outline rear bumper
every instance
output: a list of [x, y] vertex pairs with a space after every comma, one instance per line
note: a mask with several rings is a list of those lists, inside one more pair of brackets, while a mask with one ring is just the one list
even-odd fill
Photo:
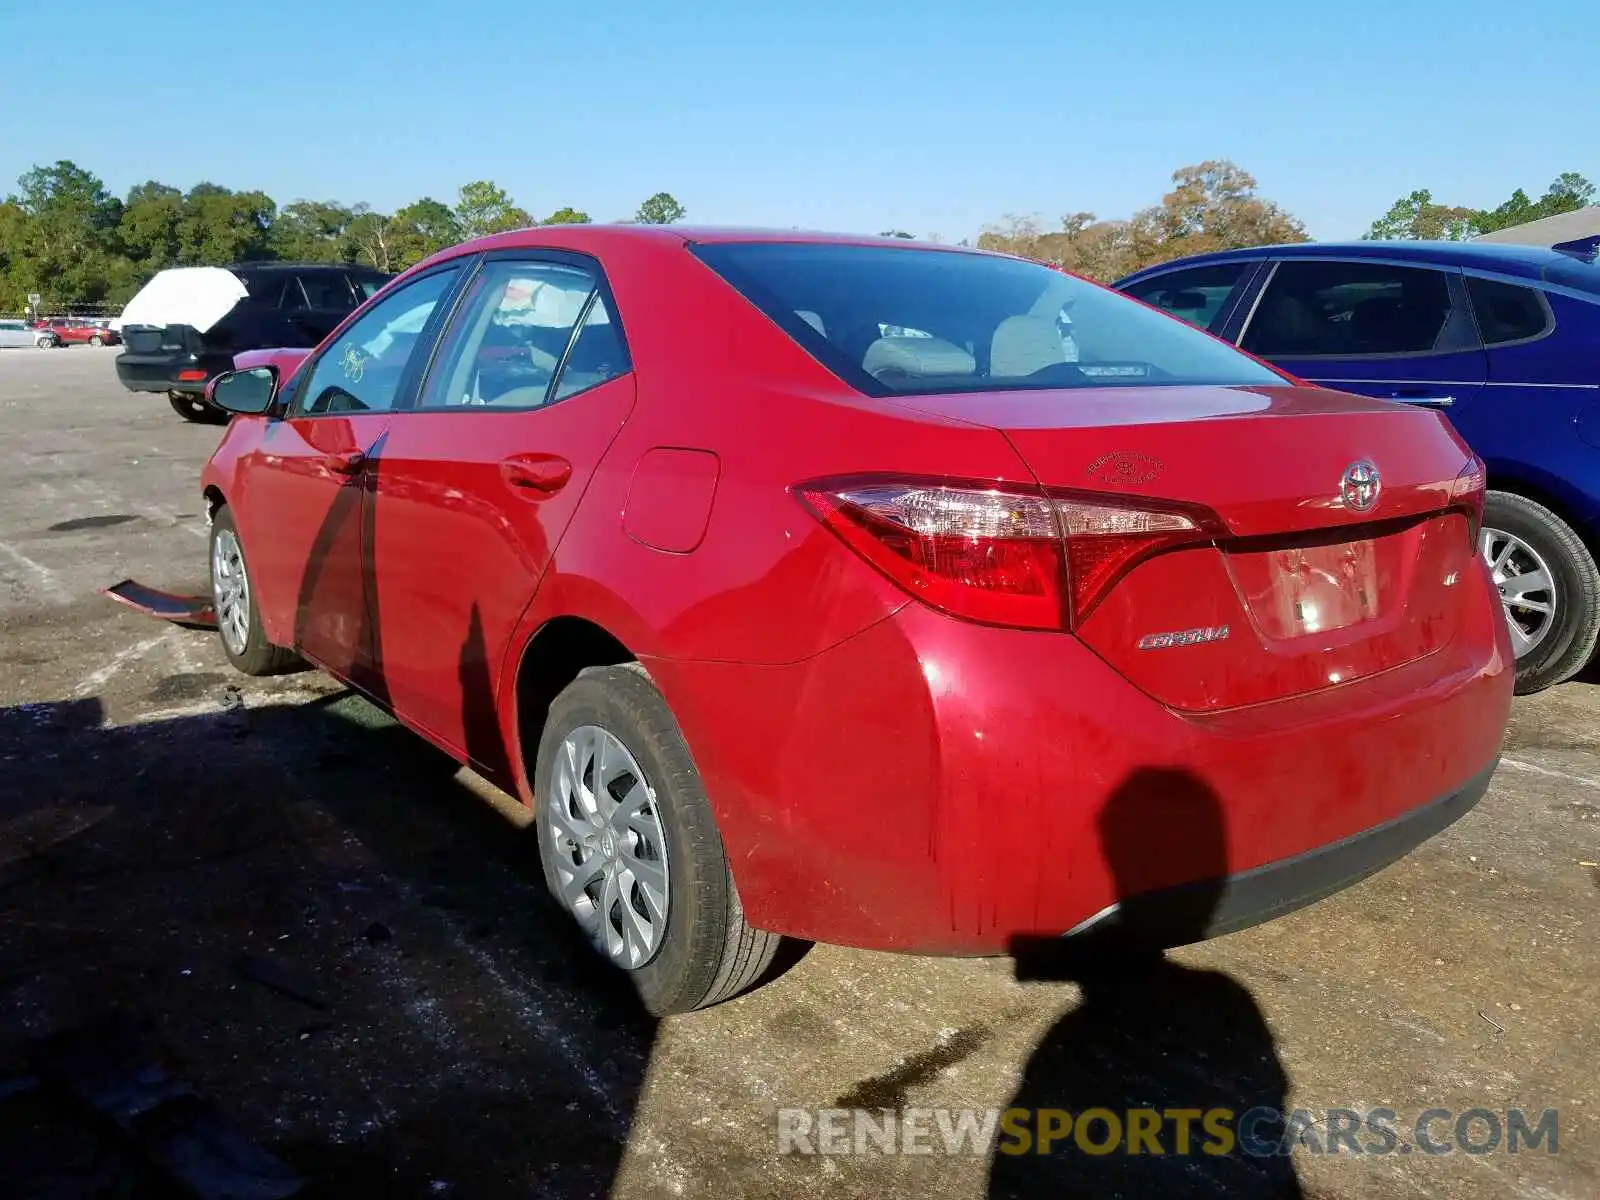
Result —
[[1167, 948], [1238, 931], [1303, 908], [1358, 882], [1393, 863], [1468, 813], [1486, 793], [1495, 768], [1492, 763], [1461, 787], [1429, 803], [1339, 841], [1250, 870], [1214, 879], [1202, 880], [1121, 899], [1064, 934], [1066, 942], [1087, 947], [1104, 944]]
[[707, 789], [749, 920], [759, 927], [823, 941], [924, 953], [1003, 954], [1024, 938], [1061, 938], [1130, 899], [1194, 885], [1212, 897], [1212, 911], [1180, 941], [1215, 935], [1308, 903], [1386, 864], [1471, 807], [1493, 767], [1510, 707], [1514, 660], [1488, 573], [1476, 570], [1461, 585], [1466, 612], [1454, 640], [1426, 657], [1371, 677], [1285, 700], [1203, 715], [1175, 711], [1149, 698], [1072, 636], [983, 627], [953, 620], [914, 603], [821, 655], [781, 667], [647, 659], [683, 730]]
[[[125, 351], [116, 358], [115, 364], [119, 381], [129, 391], [166, 393], [174, 391], [203, 397], [207, 381], [231, 367], [231, 360], [221, 364], [197, 359], [190, 355], [143, 355]], [[181, 372], [205, 371], [205, 379], [179, 379]]]

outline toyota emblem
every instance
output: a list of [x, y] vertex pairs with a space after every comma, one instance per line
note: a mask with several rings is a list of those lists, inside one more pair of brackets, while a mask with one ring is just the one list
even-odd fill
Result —
[[1345, 506], [1353, 511], [1365, 513], [1370, 511], [1376, 506], [1381, 490], [1381, 478], [1378, 469], [1370, 460], [1363, 459], [1350, 464], [1343, 473], [1340, 483], [1340, 496]]

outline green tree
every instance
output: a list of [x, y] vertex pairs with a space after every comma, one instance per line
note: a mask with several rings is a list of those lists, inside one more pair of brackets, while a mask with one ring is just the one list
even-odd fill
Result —
[[258, 191], [236, 193], [212, 183], [196, 184], [186, 195], [178, 227], [181, 262], [185, 265], [221, 266], [234, 262], [271, 257], [270, 233], [277, 207], [270, 198]]
[[398, 210], [389, 221], [392, 238], [392, 270], [403, 270], [439, 251], [461, 242], [466, 235], [455, 212], [439, 201], [425, 197]]
[[644, 224], [671, 224], [683, 219], [687, 213], [684, 207], [669, 193], [663, 191], [652, 195], [641, 204], [635, 215], [634, 221]]
[[529, 226], [535, 223], [526, 211], [513, 205], [507, 192], [489, 180], [469, 182], [460, 188], [455, 214], [464, 237], [470, 239]]
[[878, 236], [886, 238], [913, 239], [914, 235], [908, 232], [896, 229], [879, 232]]
[[345, 261], [359, 262], [385, 272], [395, 272], [398, 232], [394, 219], [360, 204], [355, 207], [344, 231]]
[[1517, 188], [1510, 198], [1494, 209], [1475, 213], [1475, 222], [1481, 232], [1492, 232], [1582, 208], [1593, 202], [1596, 192], [1595, 185], [1576, 172], [1565, 172], [1556, 178], [1538, 201], [1532, 201], [1523, 189]]
[[278, 210], [271, 229], [271, 248], [276, 257], [290, 261], [313, 262], [339, 262], [351, 257], [347, 241], [347, 231], [355, 215], [352, 209], [333, 201], [313, 201], [301, 199]]
[[1374, 222], [1365, 237], [1371, 239], [1429, 239], [1460, 240], [1580, 209], [1595, 201], [1596, 186], [1577, 172], [1565, 172], [1557, 177], [1538, 200], [1532, 200], [1524, 189], [1516, 188], [1509, 198], [1492, 209], [1474, 209], [1436, 204], [1429, 189], [1419, 189], [1396, 201], [1385, 215]]
[[568, 207], [562, 207], [541, 222], [546, 225], [565, 224], [587, 224], [592, 222], [588, 213]]
[[44, 296], [45, 307], [60, 308], [75, 303], [101, 302], [109, 292], [111, 259], [120, 252], [116, 231], [122, 215], [122, 204], [110, 195], [99, 178], [67, 159], [48, 167], [35, 167], [18, 179], [18, 192], [8, 200], [18, 212], [8, 250], [8, 276], [14, 289], [25, 293], [35, 291]]
[[153, 272], [175, 264], [179, 261], [181, 245], [178, 231], [183, 212], [183, 194], [179, 189], [154, 181], [149, 181], [132, 188], [125, 203], [118, 231], [129, 265], [137, 270]]
[[1368, 240], [1466, 240], [1481, 231], [1476, 224], [1479, 214], [1470, 209], [1435, 204], [1429, 189], [1419, 189], [1394, 203], [1386, 214], [1374, 223], [1363, 237]]

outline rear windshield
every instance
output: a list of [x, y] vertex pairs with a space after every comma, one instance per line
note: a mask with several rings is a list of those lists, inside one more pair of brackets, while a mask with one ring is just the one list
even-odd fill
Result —
[[992, 255], [926, 248], [782, 243], [721, 243], [695, 245], [694, 252], [839, 377], [868, 395], [926, 394], [973, 390], [1022, 390], [1165, 384], [1268, 385], [1285, 383], [1284, 378], [1212, 337], [1122, 295], [1034, 263]]

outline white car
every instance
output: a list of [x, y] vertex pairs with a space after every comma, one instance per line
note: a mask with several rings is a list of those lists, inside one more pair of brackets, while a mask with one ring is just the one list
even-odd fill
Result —
[[32, 329], [22, 319], [0, 319], [0, 349], [15, 348], [41, 347], [47, 345], [53, 340], [53, 336], [45, 332]]

